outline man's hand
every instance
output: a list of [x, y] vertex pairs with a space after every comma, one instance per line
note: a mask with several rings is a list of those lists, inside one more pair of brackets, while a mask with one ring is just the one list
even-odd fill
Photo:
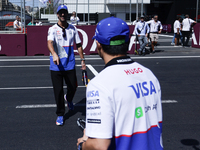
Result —
[[161, 30], [157, 33], [161, 34]]
[[55, 52], [53, 55], [53, 60], [54, 64], [59, 65], [59, 60], [60, 60], [57, 54]]
[[77, 148], [79, 144], [83, 142], [86, 142], [88, 138], [85, 133], [86, 131], [86, 129], [84, 129], [84, 132], [82, 133], [84, 133], [82, 138], [79, 138], [77, 141]]
[[140, 37], [139, 33], [137, 36]]
[[147, 37], [148, 35], [149, 34], [144, 35]]
[[86, 65], [84, 60], [82, 60], [81, 63], [82, 68], [80, 69], [85, 70], [86, 70]]

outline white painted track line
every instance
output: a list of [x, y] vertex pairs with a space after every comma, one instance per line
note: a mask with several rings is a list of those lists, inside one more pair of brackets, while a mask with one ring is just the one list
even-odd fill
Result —
[[[30, 90], [43, 89], [51, 89], [54, 87], [50, 86], [46, 86], [48, 87], [12, 87], [4, 88], [0, 88], [0, 90]], [[85, 88], [85, 86], [78, 86], [78, 88]], [[67, 86], [64, 86], [64, 88], [67, 88]]]
[[[137, 59], [157, 59], [164, 58], [169, 59], [184, 58], [200, 58], [200, 56], [161, 56], [145, 57], [139, 57], [135, 56], [137, 57], [132, 57], [130, 58]], [[0, 62], [9, 62], [22, 61], [20, 62], [25, 61], [49, 61], [49, 59], [0, 59]], [[86, 62], [88, 60], [102, 60], [102, 58], [98, 57], [94, 57], [90, 58], [92, 57], [88, 58], [86, 56], [85, 60], [86, 58]], [[175, 46], [161, 46], [167, 48], [171, 48]], [[48, 65], [37, 65], [40, 66], [50, 66]], [[81, 60], [78, 58], [76, 58], [76, 60]], [[26, 65], [29, 66], [33, 66], [31, 65]], [[20, 65], [18, 66], [22, 66], [24, 65]], [[81, 65], [77, 65], [75, 66], [79, 66]], [[14, 66], [17, 67], [17, 66], [18, 65]], [[181, 47], [176, 47], [179, 48]], [[36, 64], [35, 66], [37, 66]], [[0, 67], [2, 67], [1, 65]]]
[[22, 68], [29, 67], [27, 68], [38, 67], [49, 67], [49, 65], [15, 65], [13, 66], [0, 66], [0, 68], [16, 68], [17, 67]]
[[99, 74], [98, 73], [94, 68], [93, 66], [89, 64], [90, 65], [86, 65], [95, 76]]
[[[17, 109], [22, 109], [37, 108], [52, 108], [56, 107], [56, 104], [36, 104], [34, 105], [24, 105], [16, 106]], [[162, 100], [162, 103], [179, 103], [175, 100]], [[75, 106], [78, 107], [82, 106], [86, 106], [87, 105], [83, 103], [79, 104], [74, 103]], [[67, 107], [67, 104], [64, 105]]]
[[162, 103], [178, 103], [178, 101], [174, 100], [162, 100]]

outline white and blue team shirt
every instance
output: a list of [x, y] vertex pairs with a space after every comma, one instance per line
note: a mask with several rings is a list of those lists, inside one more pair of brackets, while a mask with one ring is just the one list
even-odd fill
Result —
[[130, 57], [120, 57], [112, 60], [106, 65], [106, 68], [102, 71], [94, 78], [90, 81], [87, 87], [86, 98], [87, 96], [86, 107], [86, 135], [91, 138], [106, 139], [112, 139], [110, 144], [109, 150], [163, 150], [162, 141], [162, 115], [161, 96], [161, 92], [160, 85], [158, 80], [151, 71], [138, 63], [132, 61]]
[[51, 27], [50, 27], [48, 32], [48, 36], [47, 40], [52, 40], [53, 42], [53, 46], [55, 51], [58, 55], [60, 59], [60, 61], [59, 65], [55, 65], [53, 61], [53, 57], [51, 53], [50, 54], [50, 70], [55, 71], [64, 71], [71, 70], [75, 69], [75, 64], [74, 47], [73, 49], [74, 42], [77, 44], [81, 43], [81, 41], [79, 37], [77, 29], [73, 25], [69, 24], [68, 23], [68, 27], [65, 30], [66, 35], [67, 36], [63, 37], [63, 29], [57, 24], [56, 24]]
[[159, 29], [163, 29], [162, 25], [160, 21], [155, 22], [154, 20], [151, 20], [146, 22], [148, 24], [150, 24], [150, 33], [158, 33]]

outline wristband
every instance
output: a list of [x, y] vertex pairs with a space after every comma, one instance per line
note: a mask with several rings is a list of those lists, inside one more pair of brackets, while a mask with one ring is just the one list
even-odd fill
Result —
[[81, 61], [85, 61], [85, 58], [82, 58]]

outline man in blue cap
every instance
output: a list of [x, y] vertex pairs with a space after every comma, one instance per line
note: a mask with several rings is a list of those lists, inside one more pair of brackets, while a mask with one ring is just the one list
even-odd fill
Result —
[[155, 76], [150, 70], [136, 62], [135, 62], [128, 56], [126, 54], [128, 50], [129, 42], [129, 27], [122, 19], [111, 17], [103, 20], [98, 23], [93, 39], [96, 40], [98, 55], [105, 61], [105, 68], [94, 78], [90, 82], [87, 87], [86, 98], [86, 128], [83, 137], [78, 139], [77, 144], [79, 150], [136, 150], [163, 150], [162, 141], [162, 118], [161, 91], [159, 82]]
[[[67, 23], [68, 10], [66, 5], [60, 5], [57, 10], [58, 23], [49, 28], [48, 35], [48, 48], [50, 52], [50, 63], [51, 77], [54, 90], [54, 94], [57, 106], [57, 108], [56, 112], [57, 116], [56, 125], [63, 125], [63, 118], [65, 111], [65, 104], [64, 99], [65, 99], [70, 110], [74, 110], [74, 106], [72, 100], [75, 94], [77, 86], [77, 81], [75, 67], [75, 59], [73, 46], [75, 41], [80, 56], [82, 68], [80, 68], [84, 70], [86, 69], [85, 60], [83, 55], [83, 51], [80, 38], [79, 37], [77, 29], [72, 25]], [[64, 79], [67, 86], [67, 94], [64, 95], [63, 86], [63, 79]]]

